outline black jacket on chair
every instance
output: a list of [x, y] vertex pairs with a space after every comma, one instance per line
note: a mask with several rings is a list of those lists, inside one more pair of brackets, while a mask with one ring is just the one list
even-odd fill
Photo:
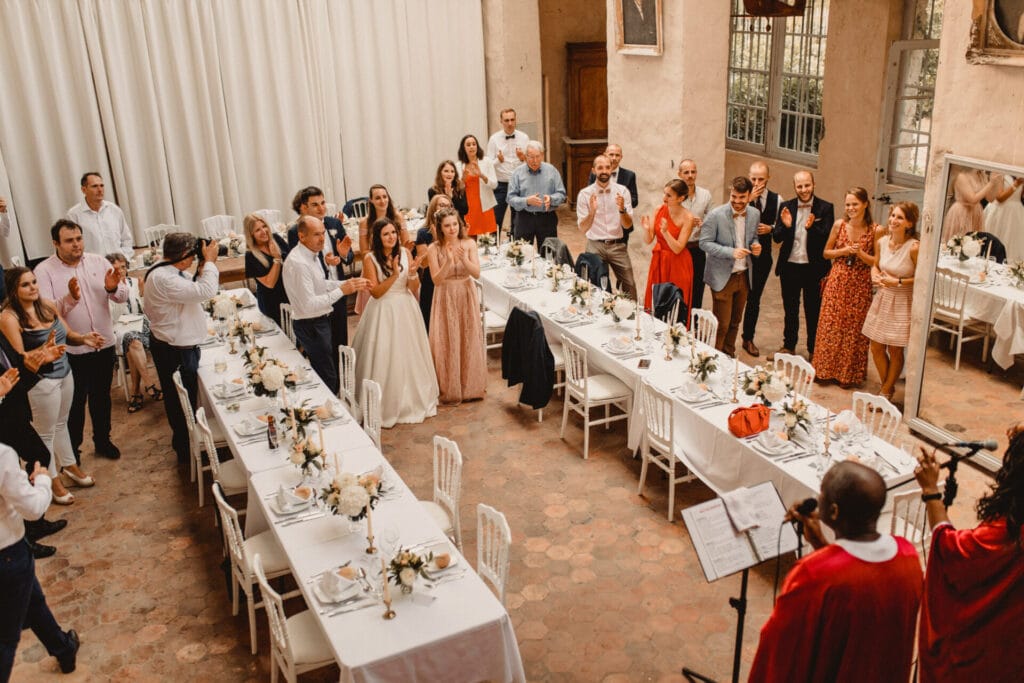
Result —
[[546, 237], [541, 247], [541, 256], [546, 257], [550, 253], [553, 261], [558, 265], [568, 264], [572, 269], [574, 266], [574, 261], [568, 246], [562, 241], [556, 237]]
[[607, 265], [600, 257], [595, 254], [585, 252], [580, 254], [577, 258], [574, 270], [578, 276], [582, 277], [583, 271], [583, 267], [586, 266], [588, 271], [588, 279], [592, 285], [600, 287], [602, 276], [607, 280], [606, 289], [610, 292], [610, 279], [608, 279], [608, 269]]
[[[653, 284], [652, 292], [653, 316], [670, 324], [681, 322], [688, 326], [689, 311], [687, 303], [683, 300], [682, 291], [674, 284], [670, 282]], [[679, 302], [679, 308], [676, 320], [666, 320], [676, 302]]]
[[508, 386], [524, 384], [518, 402], [531, 406], [534, 410], [544, 408], [549, 403], [554, 387], [554, 359], [546, 339], [542, 323], [537, 313], [533, 312], [527, 313], [518, 308], [513, 308], [508, 318], [502, 343], [502, 377], [508, 381]]
[[999, 263], [1005, 263], [1007, 255], [1005, 246], [1001, 240], [991, 233], [985, 232], [978, 232], [977, 236], [981, 243], [981, 253], [983, 257], [987, 253]]

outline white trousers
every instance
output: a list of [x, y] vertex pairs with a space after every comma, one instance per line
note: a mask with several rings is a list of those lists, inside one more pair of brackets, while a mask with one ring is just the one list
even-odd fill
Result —
[[71, 444], [67, 424], [67, 420], [74, 393], [74, 376], [70, 372], [61, 379], [43, 378], [28, 392], [28, 396], [33, 415], [32, 424], [49, 450], [51, 455], [49, 470], [51, 477], [57, 476], [59, 469], [76, 463]]

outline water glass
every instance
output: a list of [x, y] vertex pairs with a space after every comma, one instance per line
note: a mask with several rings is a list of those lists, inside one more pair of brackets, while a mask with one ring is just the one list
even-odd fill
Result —
[[214, 369], [217, 374], [222, 374], [226, 372], [227, 368], [227, 363], [226, 359], [222, 356], [218, 356], [214, 363]]

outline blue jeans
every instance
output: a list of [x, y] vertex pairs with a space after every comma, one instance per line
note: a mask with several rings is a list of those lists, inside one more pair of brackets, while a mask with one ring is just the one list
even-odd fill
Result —
[[323, 316], [319, 318], [293, 320], [293, 331], [298, 342], [307, 356], [313, 369], [336, 396], [339, 386], [339, 379], [334, 357], [337, 352], [336, 348], [332, 348], [332, 340], [330, 316]]
[[70, 653], [73, 646], [66, 633], [60, 628], [47, 605], [40, 585], [35, 575], [33, 555], [23, 538], [12, 545], [0, 550], [0, 683], [6, 683], [10, 678], [17, 647], [22, 629], [30, 627], [50, 655], [59, 657]]

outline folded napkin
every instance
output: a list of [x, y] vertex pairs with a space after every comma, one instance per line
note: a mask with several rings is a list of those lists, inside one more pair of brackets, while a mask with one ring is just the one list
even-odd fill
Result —
[[784, 453], [792, 448], [791, 442], [787, 439], [782, 438], [779, 434], [770, 430], [767, 430], [758, 435], [755, 440], [755, 443], [767, 452], [774, 453]]
[[628, 335], [619, 335], [607, 341], [607, 348], [614, 353], [625, 353], [633, 350], [634, 346], [632, 338]]
[[318, 585], [324, 597], [331, 601], [340, 601], [356, 593], [359, 589], [359, 584], [356, 580], [357, 572], [353, 567], [348, 566], [329, 570], [321, 576]]

